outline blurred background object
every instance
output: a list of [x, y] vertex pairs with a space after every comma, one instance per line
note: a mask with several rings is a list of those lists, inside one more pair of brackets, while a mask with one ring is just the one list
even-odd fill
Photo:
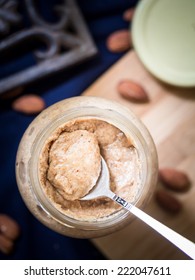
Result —
[[[47, 5], [31, 0], [17, 1], [10, 0], [0, 2], [0, 34], [2, 38], [0, 45], [0, 49], [1, 65], [4, 69], [4, 73], [1, 73], [0, 89], [0, 93], [4, 93], [16, 87], [25, 85], [31, 82], [38, 80], [43, 77], [77, 64], [97, 54], [97, 50], [94, 44], [81, 14], [74, 0], [56, 1]], [[49, 11], [52, 20], [56, 22], [49, 22], [45, 17]], [[18, 69], [17, 63], [21, 64], [21, 69]], [[20, 63], [25, 60], [26, 63], [22, 64]]]

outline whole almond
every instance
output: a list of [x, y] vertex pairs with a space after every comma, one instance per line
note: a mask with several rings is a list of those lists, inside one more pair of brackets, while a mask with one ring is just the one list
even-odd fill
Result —
[[32, 94], [27, 94], [29, 95], [25, 95], [18, 98], [12, 103], [12, 108], [16, 111], [27, 114], [36, 114], [40, 112], [45, 108], [45, 104], [44, 100], [40, 97], [36, 95]]
[[126, 79], [126, 80], [121, 81], [117, 86], [117, 90], [120, 95], [125, 98], [135, 102], [147, 102], [148, 100], [148, 96], [146, 92], [143, 88], [142, 86], [135, 82], [131, 80]]
[[123, 19], [126, 21], [130, 21], [134, 18], [133, 17], [135, 10], [134, 8], [130, 8], [126, 10], [125, 10], [123, 14]]
[[4, 253], [5, 254], [10, 254], [13, 250], [14, 245], [13, 241], [8, 238], [5, 236], [1, 234], [0, 235], [0, 251]]
[[107, 39], [106, 44], [109, 51], [116, 53], [127, 51], [132, 45], [131, 33], [127, 30], [118, 30], [120, 31], [113, 32]]
[[171, 195], [167, 192], [163, 190], [158, 190], [155, 197], [157, 202], [159, 206], [168, 212], [172, 213], [176, 213], [175, 214], [180, 212], [182, 208], [182, 204], [181, 203], [178, 199]]
[[3, 214], [0, 214], [0, 234], [3, 235], [8, 238], [12, 240], [14, 240], [19, 237], [20, 232], [20, 228], [17, 222], [13, 219], [7, 215]]
[[181, 171], [169, 168], [159, 169], [159, 179], [163, 182], [164, 186], [172, 190], [180, 192], [184, 192], [188, 190], [190, 188], [190, 184], [191, 184], [190, 180], [186, 173], [185, 173]]

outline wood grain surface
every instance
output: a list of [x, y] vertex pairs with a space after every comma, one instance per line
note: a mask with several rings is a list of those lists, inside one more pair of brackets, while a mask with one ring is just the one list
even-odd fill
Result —
[[[128, 107], [138, 115], [149, 130], [153, 138], [156, 145], [159, 159], [159, 168], [164, 167], [172, 167], [186, 172], [191, 179], [192, 185], [189, 191], [185, 193], [172, 193], [182, 202], [183, 206], [181, 213], [174, 215], [166, 212], [159, 207], [153, 197], [145, 210], [149, 214], [160, 221], [187, 238], [195, 242], [195, 88], [179, 88], [164, 84], [151, 75], [144, 67], [133, 50], [125, 55], [101, 77], [82, 94], [88, 96], [98, 96], [118, 101]], [[146, 225], [141, 221], [136, 218], [131, 224], [119, 231], [104, 237], [91, 240], [105, 255], [109, 259], [169, 259], [182, 260], [189, 259], [186, 255], [168, 241]], [[122, 79], [130, 79], [141, 84], [148, 94], [150, 101], [144, 104], [136, 104], [126, 100], [117, 93], [116, 86]], [[158, 182], [157, 188], [163, 188], [162, 184]]]

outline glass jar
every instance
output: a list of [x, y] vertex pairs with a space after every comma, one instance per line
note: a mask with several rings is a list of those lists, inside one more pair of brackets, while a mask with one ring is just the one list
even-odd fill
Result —
[[95, 221], [84, 221], [71, 218], [60, 211], [53, 205], [44, 192], [40, 182], [39, 173], [39, 157], [46, 141], [58, 127], [72, 120], [83, 118], [92, 119], [99, 119], [111, 124], [120, 129], [126, 136], [132, 140], [134, 145], [138, 152], [139, 159], [141, 163], [140, 178], [140, 185], [135, 198], [132, 203], [142, 209], [150, 199], [156, 185], [158, 170], [158, 165], [156, 149], [150, 134], [141, 121], [127, 108], [116, 102], [97, 97], [87, 97], [81, 96], [67, 99], [59, 102], [47, 108], [34, 119], [25, 132], [22, 138], [18, 149], [16, 161], [16, 175], [18, 187], [25, 204], [36, 218], [45, 225], [55, 231], [68, 236], [80, 238], [93, 238], [98, 237], [112, 233], [130, 223], [134, 216], [124, 209], [120, 209], [115, 213], [105, 218], [100, 218]]

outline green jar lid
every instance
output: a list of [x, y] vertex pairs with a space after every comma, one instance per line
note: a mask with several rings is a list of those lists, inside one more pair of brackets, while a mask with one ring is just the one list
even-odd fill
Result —
[[141, 0], [137, 6], [132, 23], [132, 35], [134, 48], [140, 59], [148, 70], [155, 76], [161, 80], [170, 84], [178, 86], [195, 86], [195, 0]]

